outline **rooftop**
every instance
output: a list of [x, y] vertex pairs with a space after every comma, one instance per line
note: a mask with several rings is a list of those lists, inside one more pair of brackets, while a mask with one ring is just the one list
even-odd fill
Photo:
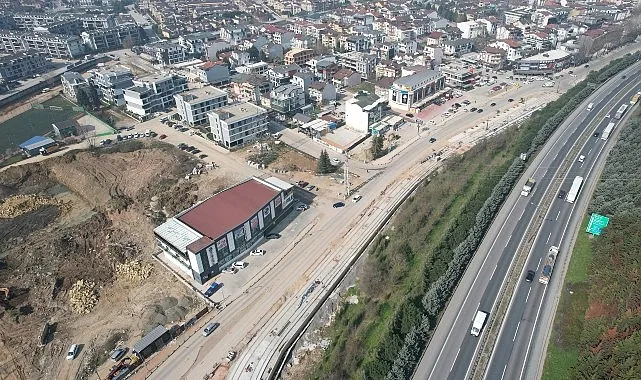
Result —
[[523, 61], [546, 61], [553, 60], [564, 59], [570, 56], [568, 52], [561, 50], [551, 50], [546, 52], [535, 55], [522, 60]]
[[201, 102], [221, 97], [228, 94], [226, 92], [215, 87], [209, 86], [205, 86], [205, 87], [193, 89], [174, 96], [178, 97], [182, 97], [183, 102], [195, 102], [193, 101]]
[[395, 80], [394, 85], [412, 87], [421, 83], [425, 80], [429, 78], [433, 80], [437, 79], [442, 75], [438, 71], [432, 70], [424, 70], [412, 75], [402, 77]]
[[266, 110], [249, 102], [245, 102], [243, 103], [237, 103], [225, 106], [212, 111], [209, 113], [214, 113], [218, 115], [220, 119], [224, 121], [228, 124], [254, 116], [264, 113], [266, 114]]
[[30, 150], [37, 149], [44, 146], [55, 143], [56, 142], [52, 139], [48, 137], [39, 136], [35, 136], [20, 144], [19, 147], [23, 149]]
[[180, 221], [207, 237], [214, 240], [245, 222], [253, 215], [259, 212], [268, 202], [279, 194], [279, 188], [255, 177], [222, 191], [194, 206], [177, 217]]

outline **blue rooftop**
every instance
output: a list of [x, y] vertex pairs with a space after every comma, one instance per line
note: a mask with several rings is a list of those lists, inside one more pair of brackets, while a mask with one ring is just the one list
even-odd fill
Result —
[[21, 149], [30, 150], [36, 149], [42, 146], [55, 143], [56, 142], [52, 139], [47, 137], [39, 136], [35, 136], [20, 144], [19, 146]]

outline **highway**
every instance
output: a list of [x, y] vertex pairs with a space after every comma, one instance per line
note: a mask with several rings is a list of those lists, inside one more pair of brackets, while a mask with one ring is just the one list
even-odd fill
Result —
[[[551, 185], [562, 163], [567, 159], [575, 161], [579, 153], [569, 156], [580, 137], [593, 120], [603, 118], [608, 111], [614, 116], [614, 111], [637, 91], [636, 84], [630, 84], [630, 77], [640, 65], [636, 64], [626, 70], [628, 80], [622, 80], [622, 73], [598, 89], [584, 104], [594, 103], [593, 111], [587, 111], [586, 106], [579, 107], [555, 133], [532, 164], [504, 205], [461, 281], [415, 373], [415, 379], [460, 379], [469, 378], [482, 336], [474, 338], [469, 332], [476, 310], [493, 311], [507, 274], [547, 191], [556, 191], [556, 187]], [[533, 283], [526, 283], [522, 280], [517, 289], [511, 306], [489, 367], [487, 379], [519, 379], [523, 373], [523, 362], [527, 356], [546, 287], [538, 283], [541, 266], [540, 262], [551, 245], [559, 244], [568, 227], [573, 205], [557, 198], [555, 193], [552, 204], [538, 233], [524, 270], [537, 269], [537, 274]], [[571, 182], [576, 175], [588, 175], [605, 142], [598, 137], [590, 137], [580, 151], [587, 158], [583, 164], [573, 163], [561, 187], [567, 191]], [[520, 189], [528, 177], [534, 177], [538, 182], [529, 197], [519, 196]], [[610, 119], [601, 121], [598, 128], [600, 132]], [[614, 98], [622, 100], [610, 102]]]

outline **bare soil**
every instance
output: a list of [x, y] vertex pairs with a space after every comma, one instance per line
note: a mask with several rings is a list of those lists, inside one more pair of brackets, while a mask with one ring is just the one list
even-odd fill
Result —
[[[0, 379], [87, 379], [107, 358], [108, 353], [118, 341], [130, 345], [158, 324], [170, 325], [181, 321], [203, 306], [200, 300], [153, 260], [150, 254], [156, 249], [152, 229], [167, 217], [227, 184], [228, 180], [217, 177], [215, 171], [184, 179], [199, 162], [169, 145], [152, 143], [145, 146], [124, 144], [108, 150], [75, 151], [37, 163], [14, 167], [0, 173], [0, 208], [4, 217], [0, 219], [0, 286], [11, 289], [8, 301], [0, 292]], [[87, 314], [75, 314], [69, 304], [68, 291], [77, 280], [93, 281], [97, 284], [98, 304]], [[115, 266], [132, 260], [140, 260], [154, 266], [149, 278], [140, 283], [132, 283], [115, 276]], [[71, 342], [82, 346], [78, 359], [65, 361], [65, 353]], [[53, 326], [42, 346], [40, 337], [46, 322]]]

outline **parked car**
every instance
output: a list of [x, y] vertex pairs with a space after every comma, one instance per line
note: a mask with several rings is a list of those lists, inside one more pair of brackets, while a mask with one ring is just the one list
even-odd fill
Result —
[[529, 282], [533, 281], [533, 280], [535, 276], [535, 271], [531, 270], [528, 270], [527, 274], [525, 278], [526, 281]]
[[508, 102], [512, 102], [515, 100], [513, 98], [509, 98], [508, 101]]
[[204, 293], [204, 294], [206, 297], [210, 297], [212, 295], [222, 286], [221, 284], [216, 282], [212, 282], [208, 288]]
[[128, 349], [125, 347], [117, 347], [117, 348], [113, 350], [110, 354], [110, 359], [115, 362], [116, 362], [126, 353]]
[[160, 140], [162, 140], [166, 138], [168, 136], [164, 134], [161, 134], [159, 137]]
[[202, 152], [198, 149], [195, 149], [190, 152], [193, 154], [198, 154]]
[[308, 182], [304, 181], [298, 181], [297, 184], [299, 187], [304, 188], [308, 186], [309, 184]]
[[337, 202], [333, 204], [333, 208], [340, 208], [345, 206], [346, 205], [342, 202]]
[[299, 204], [296, 208], [297, 211], [304, 211], [308, 209], [309, 207], [308, 205], [304, 204]]
[[233, 361], [236, 356], [236, 352], [234, 351], [229, 351], [226, 357], [226, 360], [229, 362]]
[[432, 143], [436, 142], [436, 138], [432, 137], [429, 139], [430, 144], [431, 143]]
[[480, 113], [484, 112], [482, 111], [484, 110], [480, 108], [475, 112]]
[[208, 336], [220, 326], [220, 323], [214, 322], [212, 323], [210, 323], [204, 328], [202, 333], [204, 337]]
[[209, 156], [206, 154], [202, 154], [200, 155], [199, 156], [200, 159], [203, 159]]
[[491, 106], [496, 106], [496, 102], [495, 104], [494, 102], [489, 105]]
[[233, 265], [234, 267], [240, 269], [244, 268], [248, 266], [248, 263], [243, 261], [237, 261], [233, 263]]
[[222, 273], [234, 274], [238, 272], [238, 269], [233, 266], [229, 266], [231, 267], [224, 268], [222, 271]]
[[77, 355], [79, 351], [79, 345], [75, 344], [72, 344], [69, 349], [67, 353], [66, 359], [69, 360], [73, 360]]
[[478, 111], [477, 110], [477, 108], [475, 107], [473, 107], [469, 110], [472, 112]]
[[271, 240], [278, 239], [282, 236], [281, 235], [276, 233], [272, 233], [265, 235], [266, 238]]
[[251, 257], [252, 256], [260, 256], [265, 255], [266, 251], [262, 249], [255, 249], [250, 252]]

